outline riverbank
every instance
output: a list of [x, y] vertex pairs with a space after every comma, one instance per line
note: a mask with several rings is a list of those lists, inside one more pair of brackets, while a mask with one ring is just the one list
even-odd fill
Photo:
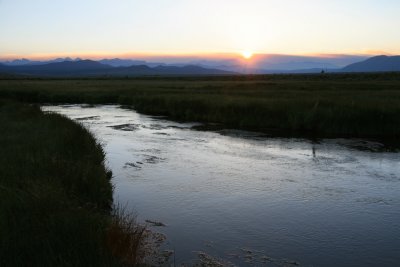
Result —
[[128, 79], [72, 79], [68, 80], [52, 79], [9, 79], [0, 81], [0, 96], [36, 103], [63, 103], [116, 104], [127, 105], [142, 113], [153, 115], [165, 115], [172, 119], [183, 121], [197, 121], [205, 123], [220, 124], [224, 128], [251, 130], [278, 136], [320, 138], [352, 137], [373, 139], [398, 147], [400, 143], [400, 74], [383, 74], [278, 75], [186, 78], [173, 77], [167, 78], [155, 77]]
[[0, 170], [0, 266], [131, 266], [143, 259], [142, 243], [147, 233], [145, 228], [135, 223], [133, 219], [118, 211], [112, 211], [112, 196], [111, 173], [104, 165], [105, 156], [101, 146], [86, 128], [60, 115], [42, 112], [38, 106], [14, 103], [0, 99], [0, 145], [1, 149]]

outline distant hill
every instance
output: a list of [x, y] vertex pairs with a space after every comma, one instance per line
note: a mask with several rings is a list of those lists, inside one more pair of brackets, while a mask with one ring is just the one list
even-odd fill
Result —
[[162, 66], [150, 67], [146, 65], [136, 65], [128, 67], [123, 67], [111, 68], [107, 70], [107, 75], [114, 76], [154, 76], [183, 75], [187, 76], [192, 75], [223, 75], [236, 74], [232, 72], [217, 69], [205, 68], [199, 66], [195, 66], [191, 65], [178, 67], [174, 66]]
[[123, 59], [115, 58], [113, 59], [104, 59], [97, 61], [103, 64], [109, 65], [115, 67], [129, 67], [135, 65], [147, 65], [147, 61], [137, 60]]
[[32, 65], [12, 66], [8, 66], [2, 67], [3, 72], [14, 74], [18, 74], [40, 76], [73, 76], [77, 75], [79, 76], [83, 73], [88, 74], [92, 74], [96, 73], [100, 70], [105, 70], [111, 67], [95, 61], [87, 60], [83, 60], [81, 61], [66, 61], [53, 63], [49, 63], [41, 65]]
[[184, 66], [180, 67], [170, 66], [164, 66], [150, 67], [146, 65], [141, 65], [126, 67], [115, 67], [90, 60], [81, 60], [79, 61], [67, 61], [37, 65], [30, 65], [14, 66], [0, 65], [0, 72], [11, 74], [15, 74], [33, 76], [72, 77], [76, 76], [80, 77], [87, 76], [151, 76], [174, 75], [223, 75], [236, 74], [233, 72], [225, 71], [217, 69], [212, 69], [195, 66]]
[[80, 61], [65, 61], [61, 62], [44, 64], [45, 65], [34, 66], [24, 67], [26, 68], [21, 67], [20, 69], [25, 69], [30, 70], [52, 72], [69, 72], [84, 71], [91, 70], [89, 71], [98, 70], [102, 70], [110, 68], [110, 66], [95, 61], [89, 60], [82, 60]]
[[67, 57], [63, 58], [57, 58], [50, 60], [39, 61], [35, 61], [24, 58], [6, 61], [5, 61], [1, 63], [7, 66], [18, 66], [37, 65], [44, 65], [50, 63], [54, 63], [68, 61], [79, 61], [83, 59], [78, 58], [74, 59]]
[[400, 71], [400, 56], [376, 56], [363, 61], [357, 63], [351, 64], [341, 69], [341, 71], [346, 72], [387, 72]]
[[5, 64], [0, 63], [0, 73], [4, 72], [5, 74], [7, 72], [8, 68], [8, 66], [4, 65]]
[[38, 61], [33, 61], [24, 58], [20, 59], [17, 59], [10, 61], [3, 62], [6, 64], [4, 65], [16, 66], [27, 65], [38, 64], [36, 63], [40, 64], [40, 62]]
[[164, 75], [178, 75], [176, 74], [191, 75], [192, 73], [196, 73], [198, 75], [210, 75], [208, 74], [215, 75], [233, 74], [237, 74], [238, 73], [217, 69], [213, 69], [192, 65], [189, 65], [180, 67], [172, 66], [158, 66], [152, 69]]

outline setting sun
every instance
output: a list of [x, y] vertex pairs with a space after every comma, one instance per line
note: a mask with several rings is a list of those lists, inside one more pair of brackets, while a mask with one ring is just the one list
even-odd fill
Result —
[[249, 51], [244, 51], [243, 50], [242, 55], [245, 59], [250, 59], [253, 55], [253, 53]]

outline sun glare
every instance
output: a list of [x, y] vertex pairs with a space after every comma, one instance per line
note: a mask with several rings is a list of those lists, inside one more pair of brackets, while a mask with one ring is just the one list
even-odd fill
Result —
[[253, 55], [253, 53], [249, 51], [244, 51], [243, 50], [242, 55], [245, 59], [250, 59]]

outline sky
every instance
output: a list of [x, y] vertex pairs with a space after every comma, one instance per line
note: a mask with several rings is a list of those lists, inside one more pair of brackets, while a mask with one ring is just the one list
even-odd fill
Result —
[[244, 56], [255, 54], [283, 54], [300, 55], [323, 54], [400, 54], [400, 1], [396, 0], [161, 0], [0, 0], [0, 58], [18, 58], [22, 57], [39, 58], [62, 56], [108, 57], [113, 56], [126, 57], [164, 55], [238, 54]]

